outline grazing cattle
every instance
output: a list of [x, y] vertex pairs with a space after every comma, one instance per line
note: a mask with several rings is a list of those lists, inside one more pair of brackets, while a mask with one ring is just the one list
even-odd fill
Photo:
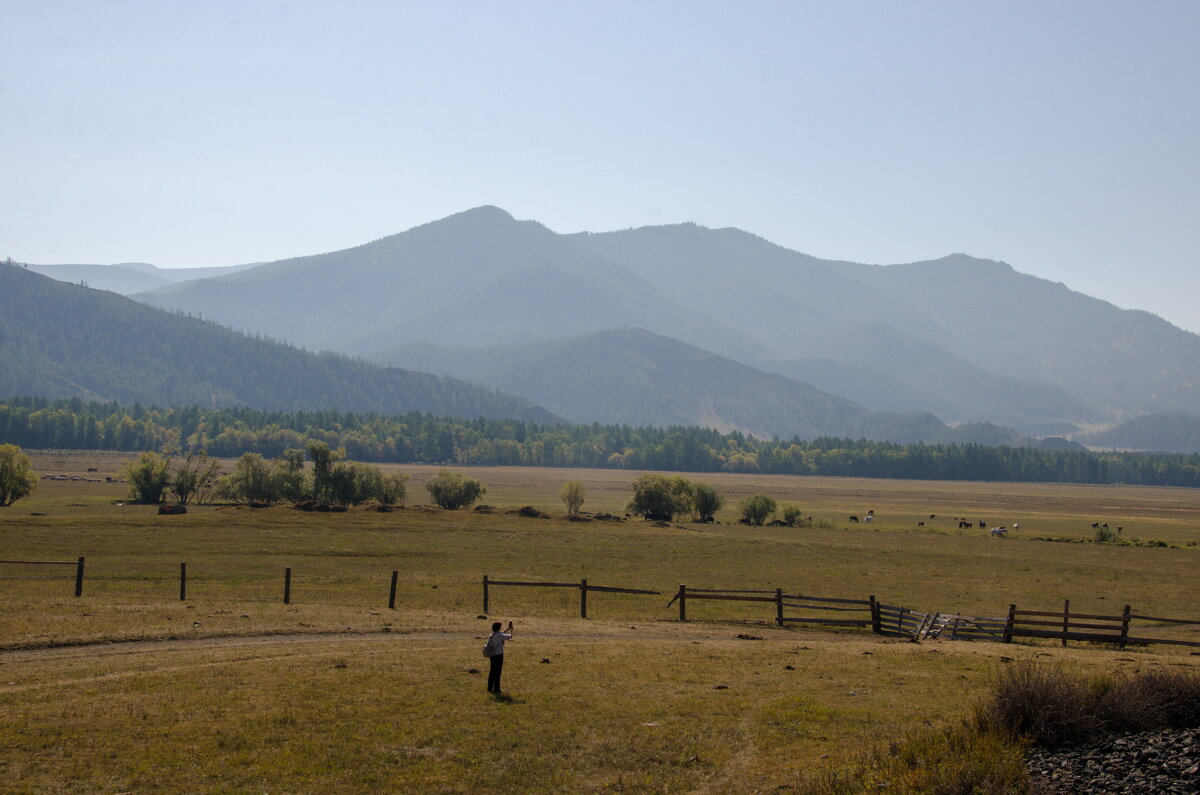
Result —
[[917, 523], [917, 527], [919, 528], [923, 528], [926, 526], [925, 525], [924, 521], [918, 521]]
[[936, 518], [936, 514], [930, 514], [929, 519], [932, 520]]
[[1107, 523], [1104, 523], [1100, 526], [1104, 529], [1108, 531], [1109, 527]]
[[1020, 526], [1020, 524], [1019, 523], [1015, 523], [1012, 527], [1013, 530], [1019, 530]]
[[1099, 529], [1100, 525], [1096, 522], [1093, 522], [1091, 526], [1093, 530], [1094, 529]]
[[994, 527], [989, 531], [990, 537], [1003, 537], [1006, 535], [1007, 529], [1004, 527]]
[[848, 520], [852, 523], [859, 523], [859, 517], [856, 515], [850, 515]]
[[979, 528], [982, 529], [986, 527], [986, 523], [982, 520], [981, 519], [978, 523]]
[[1119, 534], [1121, 534], [1123, 530], [1123, 526], [1118, 526], [1116, 532]]
[[873, 516], [875, 512], [874, 511], [873, 509], [869, 509], [867, 513], [868, 516]]

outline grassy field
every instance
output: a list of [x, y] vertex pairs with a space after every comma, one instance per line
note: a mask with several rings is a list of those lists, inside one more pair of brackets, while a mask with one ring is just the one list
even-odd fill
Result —
[[[0, 511], [1, 559], [87, 560], [84, 596], [73, 598], [73, 568], [0, 566], [0, 775], [12, 791], [459, 792], [489, 786], [505, 791], [769, 791], [796, 784], [803, 773], [914, 728], [956, 720], [1008, 660], [1027, 659], [1091, 670], [1200, 669], [1200, 658], [1177, 646], [1130, 649], [1042, 644], [904, 642], [863, 633], [774, 628], [771, 604], [691, 603], [686, 625], [666, 603], [677, 586], [800, 590], [814, 595], [880, 599], [918, 609], [1001, 616], [1012, 601], [1024, 608], [1114, 613], [1127, 603], [1145, 614], [1200, 618], [1200, 492], [1177, 489], [918, 482], [699, 474], [731, 498], [717, 525], [566, 521], [556, 495], [563, 481], [581, 479], [587, 488], [586, 511], [622, 513], [634, 472], [505, 468], [469, 470], [487, 484], [492, 514], [422, 509], [429, 467], [397, 467], [413, 474], [407, 507], [390, 513], [307, 514], [288, 507], [261, 509], [199, 506], [184, 516], [158, 516], [152, 507], [125, 504], [122, 484], [43, 480], [34, 495]], [[579, 619], [576, 591], [495, 587], [488, 619], [480, 619], [483, 574], [505, 579], [575, 580], [660, 590], [663, 596], [589, 595], [589, 620]], [[736, 500], [757, 491], [800, 506], [819, 528], [751, 528], [734, 524]], [[511, 700], [495, 702], [484, 693], [485, 662], [479, 651], [490, 618], [514, 618], [518, 629], [504, 673]], [[116, 474], [125, 457], [95, 453], [35, 455], [38, 471], [102, 479]], [[1094, 521], [1124, 526], [1124, 537], [1164, 540], [1166, 548], [1041, 542], [1034, 537], [1089, 539]], [[1004, 540], [958, 529], [956, 517], [1021, 528]], [[555, 517], [529, 520], [505, 512], [530, 503]], [[397, 610], [386, 609], [391, 570], [400, 571]], [[179, 562], [189, 564], [188, 600], [179, 601]], [[282, 604], [284, 567], [293, 568], [292, 605]], [[877, 518], [869, 525], [849, 525], [846, 517], [872, 510]], [[1194, 628], [1157, 633], [1200, 639]]]

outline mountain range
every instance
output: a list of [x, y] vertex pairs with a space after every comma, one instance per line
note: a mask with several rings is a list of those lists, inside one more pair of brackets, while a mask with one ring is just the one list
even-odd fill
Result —
[[333, 408], [394, 414], [415, 411], [470, 417], [483, 416], [551, 423], [561, 419], [522, 399], [457, 380], [395, 368], [382, 368], [337, 353], [314, 354], [281, 342], [247, 336], [203, 320], [150, 307], [114, 293], [56, 281], [16, 265], [0, 264], [0, 395], [64, 398], [158, 405], [238, 406], [287, 411]]
[[745, 231], [680, 224], [598, 233], [560, 234], [492, 207], [480, 207], [354, 248], [216, 272], [136, 293], [137, 301], [202, 317], [240, 331], [395, 366], [465, 379], [523, 397], [570, 421], [700, 425], [771, 435], [873, 434], [875, 438], [946, 438], [948, 427], [1015, 429], [999, 436], [1077, 436], [1149, 413], [1192, 414], [1200, 396], [1200, 338], [1145, 312], [1125, 310], [993, 261], [956, 254], [932, 261], [884, 266], [818, 259], [774, 244]]

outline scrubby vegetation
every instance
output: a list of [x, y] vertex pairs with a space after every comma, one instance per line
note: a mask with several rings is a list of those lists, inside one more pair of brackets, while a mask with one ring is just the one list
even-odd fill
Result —
[[441, 470], [426, 483], [426, 488], [437, 505], [448, 510], [458, 510], [469, 506], [487, 491], [486, 487], [476, 479], [465, 476], [459, 473]]
[[574, 515], [578, 514], [585, 500], [586, 494], [585, 488], [580, 481], [574, 480], [564, 484], [560, 492], [560, 497], [569, 515]]
[[1003, 668], [992, 690], [977, 703], [969, 716], [947, 727], [933, 727], [916, 731], [885, 746], [871, 750], [846, 767], [821, 770], [805, 778], [799, 790], [817, 795], [877, 791], [961, 793], [998, 793], [1027, 791], [1029, 780], [1023, 756], [1029, 746], [1057, 748], [1089, 742], [1105, 735], [1200, 727], [1200, 675], [1193, 671], [1176, 672], [1152, 671], [1130, 675], [1084, 676], [1059, 667], [1026, 663]]

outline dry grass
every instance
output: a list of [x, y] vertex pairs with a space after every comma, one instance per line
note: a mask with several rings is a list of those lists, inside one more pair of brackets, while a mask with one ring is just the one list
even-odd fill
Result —
[[[816, 763], [836, 765], [929, 722], [935, 735], [955, 725], [1004, 664], [1001, 659], [1064, 661], [1091, 672], [1196, 670], [1200, 659], [1164, 646], [1143, 650], [942, 642], [911, 644], [854, 632], [836, 634], [771, 628], [772, 606], [692, 602], [688, 615], [705, 621], [680, 625], [663, 597], [590, 594], [588, 621], [579, 620], [577, 592], [495, 588], [491, 612], [517, 619], [518, 636], [504, 674], [514, 701], [495, 703], [484, 694], [483, 668], [480, 576], [566, 580], [673, 590], [676, 586], [792, 588], [819, 595], [879, 598], [913, 607], [999, 616], [1010, 602], [1050, 610], [1069, 597], [1073, 612], [1117, 612], [1127, 602], [1146, 613], [1172, 616], [1197, 603], [1196, 571], [1200, 496], [1185, 490], [701, 476], [737, 498], [761, 490], [835, 526], [809, 529], [565, 521], [556, 495], [565, 479], [583, 480], [588, 493], [584, 511], [620, 511], [635, 472], [481, 469], [494, 515], [419, 510], [309, 514], [282, 507], [264, 510], [201, 507], [182, 517], [159, 517], [147, 506], [114, 505], [125, 496], [121, 485], [53, 482], [0, 514], [4, 558], [88, 559], [84, 598], [71, 597], [71, 571], [0, 571], [0, 677], [0, 774], [17, 792], [84, 791], [460, 792], [498, 782], [501, 791], [766, 791], [799, 784]], [[1166, 539], [1180, 548], [1122, 548], [1031, 541], [1029, 535], [1073, 533], [1085, 539], [1097, 519]], [[35, 459], [41, 471], [116, 473], [119, 456], [59, 454]], [[969, 514], [1022, 529], [1004, 541], [958, 532], [950, 516]], [[414, 475], [409, 502], [424, 499], [422, 483], [435, 468], [405, 468]], [[527, 503], [557, 516], [528, 520], [502, 512]], [[879, 518], [870, 526], [846, 527], [840, 520], [872, 507]], [[391, 570], [400, 570], [399, 610], [385, 608]], [[54, 648], [49, 645], [98, 639], [161, 642]], [[189, 565], [189, 599], [178, 601], [178, 562]], [[293, 605], [282, 605], [283, 567], [293, 567]], [[961, 758], [989, 757], [1001, 751], [961, 747]]]

